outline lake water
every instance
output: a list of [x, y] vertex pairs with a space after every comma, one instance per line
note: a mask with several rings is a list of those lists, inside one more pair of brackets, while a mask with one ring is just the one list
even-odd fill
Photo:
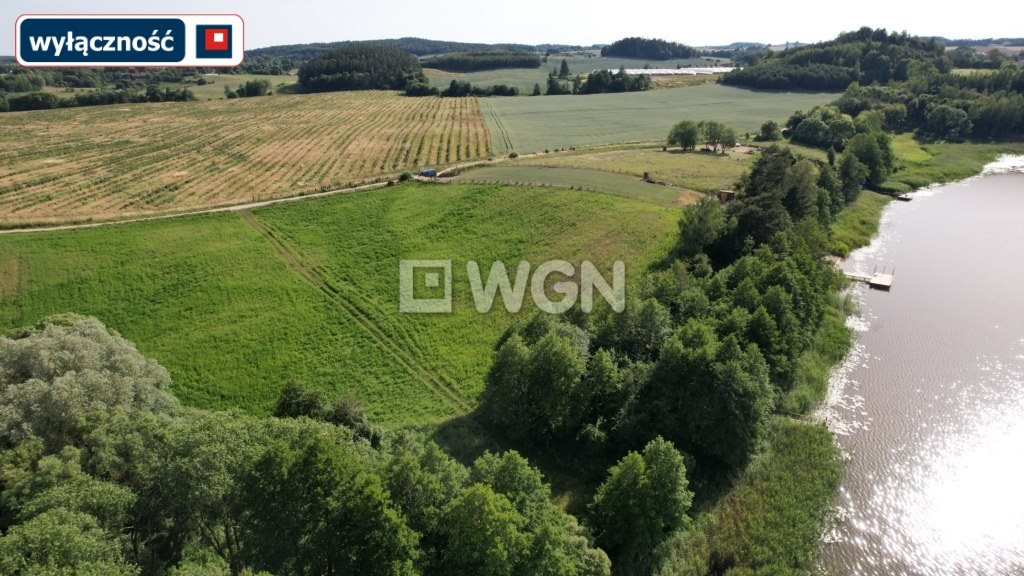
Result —
[[896, 267], [891, 292], [855, 288], [862, 316], [851, 319], [859, 341], [848, 359], [833, 376], [830, 398], [822, 412], [848, 461], [837, 502], [837, 517], [822, 549], [821, 566], [824, 573], [843, 576], [1024, 574], [1024, 172], [1024, 158], [1012, 157], [988, 169], [989, 173], [966, 181], [920, 191], [911, 203], [893, 202], [885, 213], [878, 238], [843, 264], [847, 270], [871, 271], [875, 266]]

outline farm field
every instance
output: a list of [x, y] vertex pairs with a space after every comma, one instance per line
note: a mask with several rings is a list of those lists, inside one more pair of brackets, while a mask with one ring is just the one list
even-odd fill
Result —
[[[213, 214], [81, 230], [0, 235], [0, 331], [36, 322], [47, 315], [71, 311], [98, 317], [172, 372], [176, 395], [189, 405], [266, 414], [289, 378], [326, 391], [331, 398], [346, 392], [360, 398], [373, 421], [390, 426], [433, 425], [473, 408], [495, 344], [508, 325], [526, 320], [533, 308], [529, 300], [520, 315], [506, 313], [498, 300], [493, 311], [482, 316], [473, 309], [464, 263], [477, 259], [485, 273], [493, 261], [538, 263], [555, 257], [577, 263], [587, 258], [604, 270], [617, 258], [627, 263], [627, 276], [663, 256], [674, 239], [679, 210], [604, 194], [551, 188], [412, 183], [396, 187], [263, 208], [250, 212]], [[397, 307], [399, 258], [453, 259], [453, 314], [400, 314]]]
[[756, 152], [731, 151], [724, 155], [701, 152], [682, 152], [677, 149], [669, 149], [666, 153], [660, 147], [589, 152], [569, 152], [543, 155], [514, 161], [512, 165], [565, 167], [570, 168], [586, 168], [624, 174], [639, 178], [647, 171], [653, 180], [667, 182], [676, 186], [702, 192], [714, 192], [721, 189], [732, 188], [741, 175], [751, 166], [756, 157]]
[[597, 69], [640, 68], [649, 63], [651, 67], [666, 68], [718, 65], [725, 61], [721, 59], [709, 58], [679, 59], [663, 61], [594, 56], [590, 57], [574, 54], [570, 56], [554, 55], [550, 56], [548, 62], [537, 68], [522, 68], [491, 70], [463, 73], [450, 72], [429, 68], [429, 60], [423, 62], [424, 71], [434, 85], [440, 88], [447, 87], [453, 78], [484, 87], [496, 84], [505, 84], [518, 87], [522, 94], [527, 95], [531, 93], [535, 84], [539, 84], [544, 89], [548, 75], [553, 68], [557, 70], [564, 57], [572, 75], [587, 74]]
[[548, 186], [582, 189], [665, 205], [682, 205], [695, 202], [700, 196], [692, 191], [644, 182], [640, 177], [631, 176], [626, 174], [586, 168], [515, 165], [506, 164], [472, 169], [453, 178], [457, 182], [496, 183]]
[[480, 105], [492, 138], [492, 148], [497, 154], [513, 151], [524, 153], [553, 148], [586, 146], [614, 143], [663, 141], [674, 122], [683, 119], [722, 121], [740, 132], [756, 131], [762, 122], [769, 119], [784, 121], [795, 110], [806, 110], [835, 99], [837, 94], [827, 93], [769, 92], [756, 91], [715, 84], [631, 93], [480, 99]]
[[38, 223], [120, 218], [134, 215], [210, 207], [308, 193], [382, 177], [418, 167], [443, 165], [489, 155], [489, 137], [475, 98], [406, 98], [395, 92], [366, 91], [250, 98], [189, 103], [135, 104], [3, 114], [0, 118], [0, 227]]

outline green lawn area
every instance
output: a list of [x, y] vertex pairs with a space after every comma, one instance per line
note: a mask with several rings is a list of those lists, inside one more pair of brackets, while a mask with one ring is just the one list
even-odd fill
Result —
[[562, 152], [521, 159], [513, 162], [513, 165], [550, 166], [593, 169], [641, 177], [647, 171], [653, 180], [667, 182], [676, 186], [702, 192], [715, 192], [721, 189], [731, 189], [743, 173], [750, 167], [757, 156], [756, 152], [732, 151], [724, 155], [701, 151], [683, 152], [677, 148], [664, 151], [659, 147], [594, 151]]
[[447, 87], [452, 79], [469, 82], [482, 87], [497, 84], [504, 84], [518, 87], [523, 95], [530, 95], [535, 84], [540, 84], [542, 91], [545, 87], [548, 75], [552, 69], [558, 69], [564, 57], [572, 75], [580, 74], [585, 75], [597, 69], [617, 69], [621, 67], [632, 69], [644, 68], [645, 64], [649, 64], [653, 68], [674, 68], [678, 66], [691, 67], [695, 66], [702, 67], [720, 65], [721, 59], [679, 59], [662, 61], [595, 56], [589, 57], [575, 54], [570, 56], [552, 55], [546, 64], [542, 64], [539, 68], [522, 68], [491, 70], [467, 73], [455, 73], [430, 68], [429, 61], [424, 62], [424, 71], [434, 85], [440, 88]]
[[836, 94], [756, 91], [715, 84], [631, 93], [502, 98], [481, 98], [480, 105], [492, 139], [492, 149], [499, 155], [513, 150], [523, 153], [553, 148], [588, 146], [615, 143], [663, 141], [676, 120], [721, 120], [739, 132], [754, 131], [767, 119], [783, 121], [795, 110], [812, 108], [835, 99]]
[[565, 167], [529, 166], [503, 164], [496, 166], [487, 166], [470, 170], [455, 177], [454, 181], [485, 183], [503, 183], [523, 185], [549, 186], [580, 189], [609, 194], [665, 205], [679, 205], [696, 201], [700, 197], [691, 191], [645, 182], [639, 177], [593, 169]]
[[[477, 259], [486, 274], [492, 261], [539, 263], [555, 257], [577, 263], [587, 258], [605, 270], [616, 258], [627, 261], [627, 279], [666, 253], [674, 238], [679, 213], [675, 209], [594, 192], [519, 186], [406, 184], [402, 186], [264, 208], [251, 213], [226, 213], [91, 229], [0, 235], [0, 330], [31, 324], [46, 316], [71, 311], [98, 317], [172, 372], [176, 395], [189, 405], [267, 414], [285, 382], [295, 379], [326, 391], [330, 397], [349, 392], [361, 400], [374, 421], [387, 426], [436, 425], [474, 406], [497, 339], [512, 322], [524, 321], [532, 301], [519, 316], [496, 310], [482, 316], [473, 309], [464, 263]], [[411, 315], [398, 312], [398, 272], [400, 259], [453, 259], [454, 314]]]

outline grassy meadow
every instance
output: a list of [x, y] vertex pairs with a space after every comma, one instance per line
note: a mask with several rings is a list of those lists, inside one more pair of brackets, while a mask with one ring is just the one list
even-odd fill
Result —
[[531, 94], [535, 84], [540, 84], [542, 91], [545, 87], [548, 75], [552, 69], [558, 70], [564, 57], [572, 75], [580, 74], [585, 75], [598, 69], [643, 68], [647, 63], [653, 68], [702, 67], [721, 65], [724, 60], [711, 58], [677, 59], [662, 61], [599, 56], [589, 51], [590, 57], [575, 52], [571, 55], [550, 55], [548, 62], [537, 68], [519, 68], [479, 71], [467, 73], [449, 72], [430, 68], [429, 60], [423, 63], [425, 73], [434, 85], [440, 88], [447, 87], [453, 78], [484, 87], [497, 84], [504, 84], [518, 87], [521, 93], [525, 95]]
[[731, 189], [743, 173], [748, 170], [757, 156], [756, 152], [740, 151], [730, 151], [725, 155], [701, 151], [693, 152], [683, 152], [677, 148], [664, 151], [658, 147], [596, 151], [563, 152], [520, 159], [511, 163], [515, 165], [560, 167], [593, 169], [633, 176], [639, 178], [647, 171], [654, 181], [663, 181], [679, 187], [701, 192], [715, 192], [721, 189]]
[[480, 106], [491, 134], [492, 148], [496, 153], [518, 152], [524, 153], [553, 148], [589, 146], [616, 143], [663, 141], [674, 122], [683, 119], [722, 121], [740, 132], [755, 131], [767, 119], [783, 121], [795, 110], [809, 108], [835, 100], [836, 94], [826, 93], [765, 92], [711, 84], [690, 87], [629, 93], [480, 99]]
[[[48, 315], [70, 311], [96, 316], [171, 371], [177, 396], [189, 405], [267, 414], [286, 380], [294, 379], [326, 391], [332, 397], [346, 392], [360, 398], [373, 421], [389, 426], [436, 424], [475, 407], [494, 344], [509, 325], [525, 320], [533, 302], [528, 302], [520, 315], [507, 314], [498, 302], [491, 314], [476, 314], [468, 289], [465, 261], [478, 259], [486, 275], [492, 261], [502, 260], [514, 267], [522, 258], [535, 264], [555, 257], [577, 263], [587, 258], [605, 270], [616, 258], [627, 261], [627, 277], [665, 255], [674, 238], [679, 210], [611, 195], [561, 189], [487, 185], [415, 184], [263, 208], [251, 212], [214, 214], [80, 230], [0, 235], [0, 330], [31, 324]], [[398, 312], [398, 261], [412, 258], [453, 260], [454, 314], [409, 315]]]
[[490, 139], [475, 98], [407, 98], [395, 92], [364, 91], [263, 97], [183, 103], [132, 104], [0, 114], [0, 227], [45, 223], [122, 218], [133, 215], [193, 209], [297, 195], [393, 175], [407, 169], [448, 164], [488, 156]]
[[692, 191], [645, 182], [641, 178], [624, 174], [584, 168], [516, 165], [505, 164], [472, 169], [457, 176], [452, 180], [460, 182], [499, 183], [526, 185], [549, 186], [578, 189], [604, 193], [665, 205], [685, 205], [696, 201], [700, 196]]
[[943, 183], [970, 177], [979, 173], [985, 164], [990, 163], [1002, 154], [1021, 154], [1024, 150], [1024, 143], [975, 143], [923, 142], [916, 139], [909, 132], [893, 137], [893, 149], [900, 164], [899, 168], [882, 186], [883, 191], [901, 193], [936, 183]]
[[273, 93], [277, 94], [280, 87], [294, 85], [298, 83], [298, 77], [294, 75], [266, 75], [244, 74], [205, 74], [201, 76], [206, 80], [207, 84], [201, 86], [191, 82], [177, 83], [164, 83], [159, 86], [179, 89], [184, 86], [189, 88], [196, 96], [200, 100], [220, 99], [224, 98], [224, 85], [229, 86], [232, 90], [237, 89], [238, 85], [251, 80], [265, 80], [269, 82]]

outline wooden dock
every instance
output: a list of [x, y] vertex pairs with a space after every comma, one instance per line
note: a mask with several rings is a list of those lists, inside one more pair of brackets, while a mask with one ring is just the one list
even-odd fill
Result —
[[894, 279], [894, 275], [895, 269], [889, 272], [884, 269], [878, 273], [877, 268], [869, 274], [857, 272], [844, 272], [845, 276], [849, 279], [854, 281], [866, 283], [870, 288], [888, 291], [891, 289]]

